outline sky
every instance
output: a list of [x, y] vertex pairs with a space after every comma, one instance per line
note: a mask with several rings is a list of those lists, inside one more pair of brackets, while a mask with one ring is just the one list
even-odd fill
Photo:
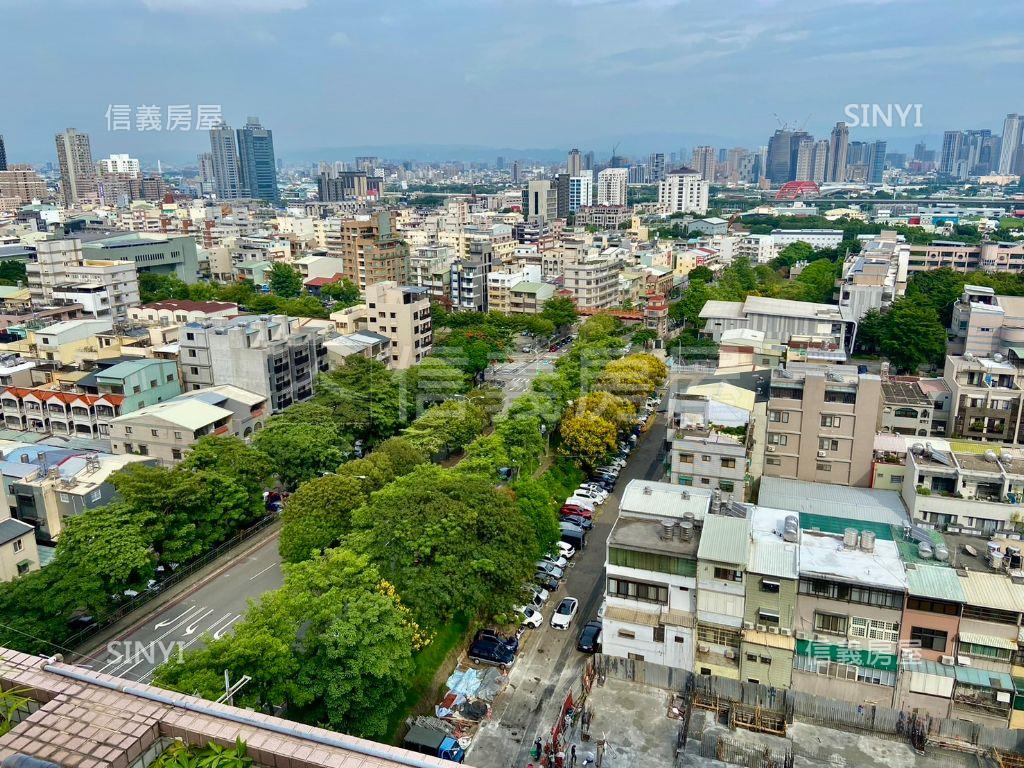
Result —
[[[11, 162], [55, 162], [53, 135], [69, 126], [91, 134], [94, 158], [125, 151], [149, 161], [187, 162], [210, 145], [204, 131], [135, 131], [136, 108], [189, 105], [195, 119], [199, 105], [219, 105], [227, 122], [236, 127], [255, 114], [274, 132], [277, 155], [287, 161], [348, 159], [361, 148], [396, 158], [430, 154], [492, 159], [498, 151], [588, 149], [606, 157], [617, 142], [620, 154], [675, 151], [697, 145], [762, 146], [781, 121], [824, 137], [850, 104], [920, 105], [920, 126], [900, 124], [851, 128], [852, 139], [888, 138], [891, 148], [908, 148], [923, 136], [935, 148], [944, 129], [989, 128], [998, 133], [1007, 112], [1024, 112], [1024, 24], [1017, 0], [382, 0], [0, 0], [0, 126]], [[133, 130], [109, 130], [108, 106], [130, 105]]]

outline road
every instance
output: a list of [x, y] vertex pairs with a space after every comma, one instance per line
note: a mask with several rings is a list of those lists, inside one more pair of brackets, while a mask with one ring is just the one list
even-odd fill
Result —
[[545, 352], [540, 353], [524, 354], [518, 353], [512, 356], [512, 360], [489, 369], [486, 375], [488, 381], [499, 381], [503, 383], [504, 399], [504, 409], [508, 408], [511, 402], [528, 390], [533, 380], [541, 373], [552, 371], [554, 362], [561, 355], [561, 351], [557, 352]]
[[[585, 622], [595, 617], [604, 595], [604, 567], [607, 539], [616, 520], [622, 491], [632, 479], [662, 480], [664, 476], [664, 457], [662, 450], [666, 424], [664, 414], [658, 413], [653, 425], [641, 438], [622, 473], [615, 490], [599, 509], [585, 551], [577, 553], [559, 590], [554, 593], [542, 610], [546, 621], [542, 627], [525, 633], [523, 647], [509, 677], [509, 684], [494, 702], [492, 718], [483, 724], [473, 740], [466, 762], [479, 768], [504, 768], [524, 766], [530, 762], [529, 752], [535, 738], [549, 734], [567, 689], [579, 676], [587, 657], [575, 649], [578, 633]], [[559, 600], [568, 595], [580, 600], [580, 609], [569, 631], [553, 630], [548, 623], [552, 611]]]
[[217, 639], [229, 631], [245, 612], [249, 600], [282, 586], [283, 580], [278, 545], [278, 536], [274, 535], [270, 539], [187, 596], [168, 606], [158, 614], [131, 628], [126, 634], [107, 644], [104, 651], [94, 655], [94, 661], [87, 665], [95, 670], [137, 682], [148, 682], [155, 668], [165, 661], [192, 647], [207, 633]]

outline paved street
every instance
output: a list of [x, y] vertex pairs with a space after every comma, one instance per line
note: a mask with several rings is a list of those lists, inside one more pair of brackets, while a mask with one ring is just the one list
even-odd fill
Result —
[[[600, 508], [585, 551], [577, 554], [560, 589], [552, 595], [543, 609], [545, 625], [524, 635], [524, 646], [512, 670], [508, 687], [494, 702], [492, 719], [482, 725], [470, 748], [466, 763], [482, 768], [507, 768], [527, 765], [533, 740], [550, 732], [567, 689], [579, 676], [587, 657], [575, 649], [578, 632], [585, 622], [595, 617], [603, 598], [606, 542], [616, 519], [622, 491], [632, 479], [663, 479], [663, 459], [661, 452], [665, 431], [665, 415], [659, 413], [651, 429], [643, 434], [621, 475], [615, 491]], [[566, 595], [578, 598], [581, 603], [580, 610], [569, 631], [553, 630], [547, 622], [557, 602]]]
[[108, 644], [105, 651], [93, 655], [95, 659], [89, 666], [93, 669], [134, 681], [147, 682], [151, 677], [154, 669], [181, 649], [192, 648], [207, 632], [217, 639], [227, 632], [241, 618], [250, 599], [255, 599], [266, 592], [280, 587], [283, 582], [278, 546], [278, 536], [274, 535], [266, 542], [184, 598], [168, 606], [158, 614], [133, 627], [124, 635]]
[[510, 362], [498, 365], [487, 371], [487, 381], [503, 381], [504, 401], [504, 408], [508, 408], [511, 402], [528, 390], [533, 380], [538, 374], [551, 371], [555, 360], [560, 356], [561, 352], [545, 352], [529, 354], [515, 353]]

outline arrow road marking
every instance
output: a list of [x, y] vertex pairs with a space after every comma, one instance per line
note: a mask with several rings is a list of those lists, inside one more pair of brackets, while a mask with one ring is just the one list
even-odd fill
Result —
[[160, 629], [175, 623], [185, 617], [192, 612], [200, 608], [198, 605], [193, 605], [177, 617], [161, 621], [154, 625], [154, 629]]
[[197, 630], [199, 625], [202, 621], [204, 619], [213, 613], [213, 609], [207, 609], [206, 611], [197, 617], [195, 621], [190, 624], [184, 629], [184, 633], [186, 636], [194, 634]]
[[234, 622], [241, 618], [241, 614], [236, 614], [230, 621], [218, 630], [212, 636], [214, 640], [220, 639], [226, 632]]

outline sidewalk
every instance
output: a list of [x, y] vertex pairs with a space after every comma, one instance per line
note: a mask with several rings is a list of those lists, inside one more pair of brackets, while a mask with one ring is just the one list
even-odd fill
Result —
[[93, 656], [110, 642], [131, 633], [136, 627], [147, 622], [173, 604], [184, 599], [219, 576], [225, 571], [254, 551], [262, 547], [279, 536], [281, 527], [280, 517], [268, 525], [266, 529], [247, 540], [235, 549], [229, 551], [160, 594], [141, 609], [126, 616], [90, 637], [75, 650], [78, 656]]

